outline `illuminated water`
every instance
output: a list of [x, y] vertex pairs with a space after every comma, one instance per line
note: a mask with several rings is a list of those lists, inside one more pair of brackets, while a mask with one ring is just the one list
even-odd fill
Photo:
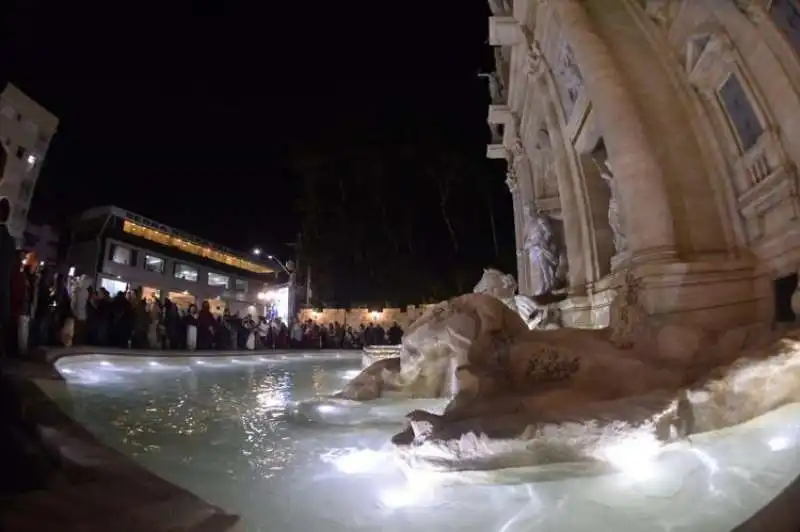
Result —
[[[366, 419], [374, 421], [353, 426], [304, 423], [286, 413], [286, 403], [336, 391], [360, 366], [360, 353], [299, 356], [289, 361], [276, 357], [154, 359], [95, 355], [61, 359], [57, 366], [69, 383], [69, 394], [46, 390], [106, 444], [120, 450], [159, 475], [244, 518], [245, 530], [278, 532], [403, 531], [416, 530], [488, 532], [620, 530], [650, 532], [657, 530], [714, 532], [730, 530], [768, 502], [800, 474], [800, 406], [793, 405], [733, 430], [695, 439], [692, 445], [663, 454], [653, 465], [626, 472], [587, 477], [559, 474], [548, 479], [532, 471], [493, 476], [412, 477], [409, 481], [385, 450], [387, 439], [399, 429], [398, 417], [412, 408], [407, 404], [376, 411], [332, 412], [340, 421]], [[508, 482], [522, 476], [531, 482]], [[376, 416], [386, 418], [383, 423], [374, 423]]]

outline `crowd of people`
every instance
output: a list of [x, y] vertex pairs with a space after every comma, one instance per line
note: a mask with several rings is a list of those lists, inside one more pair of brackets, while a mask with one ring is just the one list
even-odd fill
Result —
[[328, 349], [355, 349], [372, 345], [395, 345], [401, 342], [404, 331], [396, 322], [386, 330], [379, 324], [361, 324], [355, 327], [338, 323], [319, 324], [311, 320], [285, 322], [281, 319], [224, 312], [215, 314], [206, 300], [199, 309], [194, 305], [183, 307], [168, 299], [145, 298], [140, 287], [112, 295], [103, 287], [95, 288], [89, 278], [58, 274], [45, 268], [30, 268], [26, 265], [12, 281], [12, 314], [17, 325], [11, 328], [16, 337], [11, 343], [24, 352], [31, 346], [62, 346], [85, 345], [140, 349], [185, 350]]

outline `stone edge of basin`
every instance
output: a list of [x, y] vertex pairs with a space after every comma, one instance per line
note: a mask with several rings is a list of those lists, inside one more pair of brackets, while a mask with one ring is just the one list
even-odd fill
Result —
[[2, 497], [0, 529], [17, 530], [42, 530], [47, 529], [92, 531], [97, 530], [171, 532], [230, 532], [241, 530], [242, 523], [239, 517], [205, 501], [196, 495], [148, 471], [126, 456], [104, 445], [49, 398], [32, 379], [40, 379], [64, 383], [63, 379], [51, 364], [28, 364], [6, 359], [3, 363], [3, 381], [11, 387], [20, 404], [20, 421], [36, 428], [35, 452], [48, 462], [46, 484], [40, 489], [23, 491]]
[[[258, 351], [243, 350], [205, 351], [173, 350], [142, 350], [105, 347], [78, 346], [66, 348], [40, 349], [33, 352], [33, 359], [51, 364], [55, 364], [58, 359], [69, 356], [86, 355], [104, 355], [161, 358], [174, 358], [197, 357], [209, 358], [238, 356], [242, 357], [255, 356], [263, 357], [286, 356], [290, 358], [304, 358], [310, 350], [280, 350]], [[357, 358], [362, 355], [362, 350], [328, 350], [312, 351], [316, 354], [311, 358], [325, 358], [338, 355], [346, 355], [350, 357]]]
[[734, 528], [732, 532], [797, 532], [800, 528], [800, 508], [798, 504], [800, 500], [800, 476], [798, 476], [773, 499], [740, 525]]

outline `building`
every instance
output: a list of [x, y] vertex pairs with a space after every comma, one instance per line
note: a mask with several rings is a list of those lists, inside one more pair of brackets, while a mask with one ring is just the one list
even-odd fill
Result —
[[233, 313], [263, 315], [265, 302], [282, 296], [289, 288], [284, 285], [276, 286], [275, 270], [258, 260], [211, 243], [131, 212], [112, 206], [93, 208], [83, 213], [73, 225], [67, 260], [77, 275], [85, 274], [96, 279], [95, 285], [104, 287], [113, 295], [128, 288], [141, 287], [145, 298], [170, 299], [183, 307], [209, 300], [214, 312], [220, 313], [227, 309]]
[[58, 128], [58, 119], [11, 84], [8, 84], [0, 95], [0, 144], [3, 148], [0, 152], [0, 197], [7, 197], [11, 207], [8, 228], [9, 232], [22, 247], [27, 223], [28, 213], [38, 177], [50, 143]]
[[58, 260], [60, 240], [60, 234], [51, 225], [36, 225], [29, 222], [23, 234], [23, 240], [21, 249], [34, 255], [38, 261], [50, 264], [56, 264]]
[[566, 325], [597, 328], [608, 324], [610, 302], [625, 273], [639, 281], [641, 300], [647, 312], [718, 329], [760, 321], [794, 319], [800, 303], [800, 293], [793, 311], [790, 305], [800, 263], [800, 202], [796, 169], [800, 160], [800, 7], [797, 0], [490, 0], [489, 41], [495, 49], [496, 71], [490, 75], [492, 99], [487, 118], [493, 133], [487, 156], [506, 161], [516, 223], [520, 291], [533, 292], [539, 284], [538, 265], [530, 260], [529, 216], [537, 210], [548, 217], [566, 252], [569, 299], [561, 304]]

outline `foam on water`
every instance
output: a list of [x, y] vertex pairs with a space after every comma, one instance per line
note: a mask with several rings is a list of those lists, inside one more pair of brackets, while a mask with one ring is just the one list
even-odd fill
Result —
[[790, 405], [739, 427], [693, 437], [692, 442], [671, 446], [645, 461], [627, 460], [636, 453], [634, 448], [608, 450], [624, 466], [613, 472], [588, 463], [464, 473], [435, 473], [407, 468], [387, 442], [400, 429], [403, 415], [416, 407], [437, 412], [445, 405], [441, 400], [383, 400], [367, 405], [316, 398], [339, 390], [360, 368], [360, 354], [304, 354], [299, 357], [279, 355], [224, 358], [146, 358], [93, 355], [64, 358], [56, 365], [69, 384], [70, 398], [55, 396], [74, 417], [107, 444], [123, 452], [157, 474], [242, 517], [248, 531], [312, 532], [421, 530], [483, 532], [578, 531], [603, 529], [633, 531], [679, 530], [708, 532], [730, 530], [767, 503], [800, 474], [800, 405]]

